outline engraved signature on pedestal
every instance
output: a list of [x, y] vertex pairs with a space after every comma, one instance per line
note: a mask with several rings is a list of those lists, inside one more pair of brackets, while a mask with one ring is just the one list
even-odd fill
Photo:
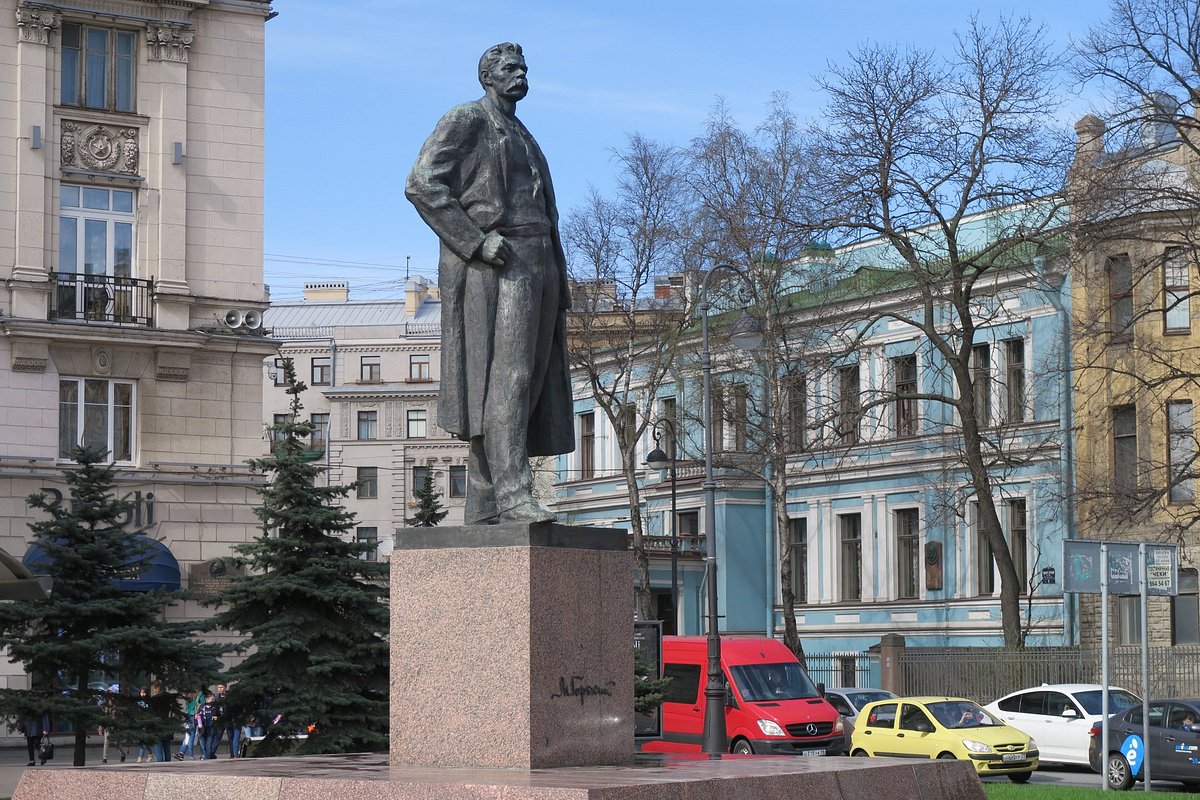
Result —
[[603, 684], [586, 684], [584, 676], [574, 675], [569, 678], [560, 675], [558, 693], [550, 693], [550, 699], [577, 697], [582, 706], [588, 697], [605, 696], [612, 696], [616, 681], [610, 681]]

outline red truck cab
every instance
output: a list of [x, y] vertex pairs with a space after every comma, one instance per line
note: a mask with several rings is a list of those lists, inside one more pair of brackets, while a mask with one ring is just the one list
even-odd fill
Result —
[[[725, 712], [729, 751], [737, 753], [813, 755], [841, 755], [846, 751], [842, 717], [822, 696], [793, 653], [779, 640], [766, 637], [721, 637], [721, 664], [727, 686]], [[642, 749], [647, 752], [698, 752], [701, 748], [706, 700], [704, 691], [707, 680], [707, 638], [699, 636], [668, 636], [663, 638], [664, 676], [672, 678], [665, 691], [662, 707], [662, 738], [643, 743]]]

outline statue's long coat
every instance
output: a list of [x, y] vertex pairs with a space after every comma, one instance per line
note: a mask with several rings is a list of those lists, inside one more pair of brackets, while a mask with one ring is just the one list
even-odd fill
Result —
[[[499, 270], [475, 258], [487, 232], [503, 227], [507, 198], [507, 173], [511, 160], [510, 149], [524, 146], [506, 134], [499, 115], [484, 99], [456, 106], [441, 119], [422, 148], [407, 181], [406, 196], [441, 240], [439, 271], [442, 317], [441, 378], [437, 417], [439, 426], [463, 440], [481, 435], [486, 390], [472, 397], [468, 387], [487, 387], [487, 372], [491, 365]], [[534, 456], [564, 453], [574, 450], [572, 398], [566, 347], [565, 312], [570, 305], [566, 266], [560, 239], [553, 191], [545, 158], [531, 136], [533, 161], [544, 181], [556, 263], [549, 272], [556, 273], [560, 282], [558, 315], [549, 367], [539, 396], [535, 399], [528, 429], [528, 454]], [[466, 275], [472, 270], [483, 273], [485, 319], [464, 319]]]

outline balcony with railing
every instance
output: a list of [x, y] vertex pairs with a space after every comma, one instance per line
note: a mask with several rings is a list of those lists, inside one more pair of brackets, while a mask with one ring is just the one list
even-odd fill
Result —
[[50, 298], [49, 319], [151, 327], [153, 323], [153, 280], [116, 276], [69, 273], [52, 273], [51, 281], [53, 285]]
[[[701, 535], [680, 535], [678, 538], [679, 558], [703, 558], [705, 554], [705, 537]], [[669, 556], [672, 548], [672, 536], [643, 535], [642, 539], [644, 548], [649, 556]], [[630, 539], [632, 543], [632, 533]]]

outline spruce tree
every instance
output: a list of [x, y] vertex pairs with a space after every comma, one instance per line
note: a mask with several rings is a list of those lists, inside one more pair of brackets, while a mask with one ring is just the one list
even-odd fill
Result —
[[434, 488], [432, 471], [427, 471], [423, 485], [414, 493], [417, 503], [417, 510], [414, 516], [405, 518], [406, 525], [413, 527], [435, 527], [447, 516], [448, 511], [444, 510], [439, 501], [439, 495]]
[[[48, 518], [29, 523], [33, 545], [40, 548], [52, 565], [52, 586], [48, 598], [0, 603], [0, 646], [33, 677], [33, 690], [0, 689], [0, 713], [14, 721], [49, 713], [53, 721], [70, 723], [75, 733], [74, 766], [84, 766], [86, 735], [103, 724], [118, 741], [150, 743], [178, 733], [183, 722], [179, 694], [211, 680], [219, 670], [216, 647], [195, 640], [186, 624], [165, 622], [163, 612], [184, 596], [181, 591], [135, 591], [119, 588], [117, 581], [135, 576], [150, 553], [140, 531], [125, 528], [133, 504], [114, 495], [114, 469], [104, 464], [105, 454], [99, 449], [78, 448], [70, 455], [77, 466], [64, 468], [63, 474], [68, 490], [59, 501], [39, 492], [27, 498], [30, 508], [47, 513]], [[137, 706], [135, 681], [145, 685], [151, 680], [161, 681], [166, 691], [150, 709]], [[119, 677], [121, 692], [116, 697], [102, 688], [114, 675]]]
[[385, 745], [388, 722], [388, 622], [386, 563], [364, 560], [369, 545], [348, 539], [356, 518], [340, 504], [353, 486], [318, 484], [323, 470], [307, 445], [315, 425], [300, 418], [305, 383], [297, 381], [292, 360], [284, 359], [286, 393], [291, 396], [289, 419], [273, 426], [275, 444], [269, 456], [248, 462], [271, 477], [255, 510], [264, 531], [254, 541], [236, 546], [228, 564], [246, 568], [246, 575], [235, 577], [214, 601], [222, 607], [211, 621], [212, 627], [238, 632], [248, 637], [239, 647], [248, 655], [228, 672], [227, 704], [234, 720], [256, 716], [266, 737], [256, 750], [267, 755], [291, 748], [290, 733], [307, 732], [310, 736], [295, 748], [301, 753], [332, 753], [379, 749]]

